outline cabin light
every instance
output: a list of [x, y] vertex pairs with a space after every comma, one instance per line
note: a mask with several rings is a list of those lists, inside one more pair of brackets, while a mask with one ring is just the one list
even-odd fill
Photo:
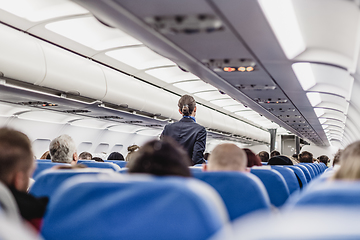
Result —
[[234, 106], [236, 105], [232, 106], [227, 106], [223, 107], [224, 109], [229, 111], [232, 112], [240, 111], [244, 110], [248, 110], [250, 109], [241, 104], [237, 104], [239, 105]]
[[223, 71], [228, 72], [232, 72], [236, 71], [236, 68], [230, 67], [225, 67], [224, 66]]
[[313, 73], [312, 68], [310, 63], [293, 63], [292, 66], [294, 72], [304, 91], [306, 91], [313, 87], [316, 83], [315, 78]]
[[175, 66], [173, 67], [167, 67], [152, 69], [146, 71], [144, 72], [148, 74], [165, 82], [170, 83], [178, 82], [182, 81], [199, 79], [198, 77], [188, 72], [185, 72], [179, 69], [179, 67]]
[[120, 30], [106, 27], [93, 17], [83, 17], [81, 18], [69, 19], [46, 24], [45, 28], [60, 35], [79, 43], [95, 50], [99, 51], [111, 48], [128, 46], [131, 45], [141, 45], [142, 43], [121, 31]]
[[68, 1], [55, 1], [57, 2], [46, 0], [38, 0], [34, 1], [26, 0], [14, 0], [8, 1], [0, 1], [0, 8], [10, 13], [33, 22], [37, 22], [55, 18], [74, 15], [85, 14], [89, 12], [87, 10], [72, 2]]
[[217, 89], [211, 85], [206, 83], [201, 80], [197, 80], [195, 81], [183, 82], [172, 84], [176, 87], [189, 93], [193, 93], [207, 91], [217, 91]]
[[324, 129], [328, 128], [330, 126], [326, 124], [323, 124], [322, 127]]
[[322, 101], [320, 94], [316, 92], [310, 92], [306, 93], [307, 97], [309, 100], [312, 106], [314, 107], [321, 103]]
[[306, 47], [296, 16], [293, 5], [292, 6], [292, 1], [288, 0], [258, 0], [263, 11], [283, 50], [285, 54], [288, 59], [292, 59], [304, 51]]
[[230, 97], [226, 95], [222, 94], [218, 91], [211, 91], [207, 92], [203, 92], [194, 94], [194, 95], [207, 101], [209, 101], [219, 99], [230, 99]]
[[250, 72], [254, 70], [254, 68], [250, 66], [246, 68], [246, 71]]
[[325, 110], [321, 108], [314, 108], [315, 113], [317, 117], [320, 117], [325, 114]]
[[209, 102], [220, 107], [228, 106], [233, 105], [237, 105], [238, 103], [238, 102], [232, 99], [223, 99], [219, 100], [214, 100]]
[[244, 67], [240, 67], [239, 66], [238, 71], [242, 72], [246, 71], [246, 68]]

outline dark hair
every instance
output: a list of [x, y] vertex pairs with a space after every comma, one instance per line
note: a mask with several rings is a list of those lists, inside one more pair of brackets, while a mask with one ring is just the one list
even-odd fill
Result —
[[196, 105], [195, 99], [192, 96], [188, 95], [183, 95], [178, 102], [178, 105], [179, 109], [184, 116], [190, 116], [194, 110], [194, 109]]
[[269, 156], [268, 152], [264, 151], [262, 151], [258, 153], [258, 155], [261, 160], [261, 162], [268, 162], [269, 158]]
[[269, 165], [293, 165], [293, 162], [286, 156], [278, 155], [280, 156], [271, 157], [273, 158], [269, 159], [268, 164]]
[[127, 148], [128, 152], [133, 152], [141, 147], [137, 146], [138, 145], [132, 145]]
[[104, 162], [104, 160], [99, 157], [93, 157], [92, 160], [94, 160], [98, 162]]
[[320, 162], [323, 162], [326, 166], [329, 161], [329, 157], [326, 156], [326, 155], [322, 155], [317, 158]]
[[335, 153], [333, 161], [333, 167], [336, 163], [337, 165], [340, 161], [340, 157], [342, 153], [344, 150], [342, 149], [340, 149]]
[[118, 152], [113, 152], [108, 156], [107, 160], [124, 160], [124, 158], [122, 154]]
[[296, 159], [297, 160], [298, 160], [298, 156], [300, 155], [296, 154], [293, 154], [292, 157]]
[[45, 151], [47, 152], [44, 152], [42, 156], [41, 155], [40, 159], [51, 159], [51, 157], [49, 151]]
[[247, 163], [247, 167], [258, 166], [262, 166], [262, 165], [261, 161], [259, 157], [255, 155], [256, 154], [249, 149], [247, 148], [242, 149], [246, 152], [247, 157], [248, 161]]
[[281, 155], [280, 152], [276, 151], [278, 150], [273, 150], [270, 154], [271, 159], [272, 157]]
[[11, 183], [6, 182], [9, 174], [12, 174], [13, 171], [25, 171], [29, 170], [32, 166], [33, 162], [33, 155], [31, 143], [28, 137], [23, 133], [12, 129], [6, 128], [0, 128], [0, 180], [7, 185]]
[[207, 160], [208, 160], [208, 159], [210, 155], [210, 153], [205, 153], [204, 155], [204, 159]]
[[87, 160], [91, 160], [92, 158], [92, 154], [91, 154], [88, 152], [84, 152], [80, 153], [80, 154], [78, 158], [80, 159]]
[[128, 173], [147, 173], [159, 176], [169, 176], [169, 175], [189, 177], [191, 176], [190, 171], [188, 166], [191, 164], [191, 161], [187, 154], [178, 143], [173, 140], [169, 138], [165, 138], [161, 140], [154, 140], [147, 143], [143, 146], [140, 149], [137, 153], [135, 158], [131, 160], [128, 164]]
[[305, 151], [299, 154], [299, 161], [303, 163], [313, 163], [313, 154], [309, 152]]

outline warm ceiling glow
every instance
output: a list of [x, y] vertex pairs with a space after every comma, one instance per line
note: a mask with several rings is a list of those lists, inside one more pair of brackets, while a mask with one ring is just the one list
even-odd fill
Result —
[[263, 11], [283, 50], [288, 59], [292, 59], [304, 51], [306, 47], [296, 16], [293, 5], [291, 0], [258, 0]]

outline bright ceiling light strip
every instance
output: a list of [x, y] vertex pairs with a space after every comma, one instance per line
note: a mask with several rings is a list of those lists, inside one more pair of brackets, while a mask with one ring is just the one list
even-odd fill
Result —
[[316, 82], [310, 63], [293, 63], [292, 66], [294, 72], [304, 91], [306, 91], [310, 89], [311, 87], [315, 86]]
[[280, 44], [288, 59], [292, 59], [304, 51], [306, 47], [296, 16], [293, 5], [292, 6], [292, 1], [288, 0], [259, 0], [260, 5], [266, 17]]
[[321, 103], [322, 101], [320, 93], [314, 92], [308, 92], [310, 93], [306, 93], [307, 97], [309, 100], [312, 106], [314, 107]]

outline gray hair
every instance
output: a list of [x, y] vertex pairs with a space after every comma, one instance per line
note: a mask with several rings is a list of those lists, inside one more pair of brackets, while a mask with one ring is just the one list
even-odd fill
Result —
[[51, 141], [50, 145], [49, 146], [49, 150], [52, 162], [54, 162], [71, 163], [73, 160], [73, 154], [76, 153], [76, 147], [75, 143], [72, 138], [68, 135], [65, 134], [58, 137]]

